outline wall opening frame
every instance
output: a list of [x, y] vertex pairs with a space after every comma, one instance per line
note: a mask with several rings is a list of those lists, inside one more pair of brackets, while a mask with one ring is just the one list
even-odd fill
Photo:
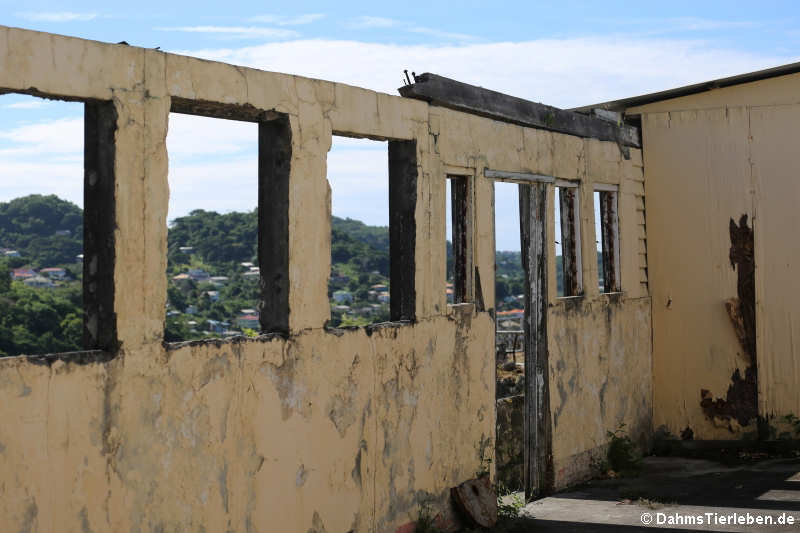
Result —
[[277, 333], [285, 335], [289, 333], [289, 186], [292, 152], [292, 133], [288, 115], [270, 110], [262, 110], [249, 105], [237, 105], [172, 97], [170, 112], [215, 118], [258, 123], [258, 248], [260, 299], [258, 306], [261, 333]]
[[621, 291], [620, 276], [620, 247], [618, 209], [619, 189], [618, 185], [600, 184], [594, 184], [595, 206], [599, 215], [600, 239], [602, 259], [599, 263], [603, 266], [599, 276], [600, 293], [612, 293]]
[[556, 182], [556, 177], [532, 173], [493, 170], [486, 168], [483, 175], [488, 179], [517, 183], [519, 188], [520, 231], [522, 264], [525, 276], [525, 308], [523, 325], [525, 352], [525, 367], [524, 444], [524, 485], [526, 502], [552, 492], [555, 476], [552, 449], [552, 421], [549, 397], [549, 375], [547, 321], [549, 303], [547, 298], [548, 290], [547, 261], [552, 249], [547, 243], [547, 196], [549, 186]]
[[446, 177], [450, 194], [447, 200], [450, 213], [451, 239], [453, 258], [452, 264], [453, 304], [467, 303], [473, 301], [474, 289], [474, 278], [472, 274], [474, 270], [472, 229], [474, 203], [473, 198], [473, 176], [462, 174], [447, 173]]
[[379, 141], [388, 141], [389, 235], [389, 279], [390, 289], [389, 318], [390, 322], [414, 322], [416, 317], [416, 214], [418, 181], [417, 146], [417, 139], [401, 140], [386, 137], [334, 130], [331, 135], [354, 138], [364, 138]]
[[[82, 293], [82, 323], [81, 346], [83, 351], [105, 353], [101, 358], [113, 357], [119, 348], [116, 314], [114, 308], [115, 296], [114, 273], [115, 269], [116, 187], [115, 165], [116, 153], [117, 110], [112, 101], [70, 97], [31, 90], [23, 91], [0, 88], [0, 95], [25, 95], [52, 100], [83, 103], [83, 180]], [[33, 356], [52, 354], [23, 354]]]
[[580, 296], [583, 292], [581, 241], [580, 202], [580, 182], [556, 179], [554, 190], [554, 204], [558, 209], [553, 211], [559, 213], [555, 221], [556, 229], [560, 229], [560, 239], [554, 239], [556, 246], [560, 243], [562, 262], [561, 261], [562, 286], [558, 297], [565, 297]]

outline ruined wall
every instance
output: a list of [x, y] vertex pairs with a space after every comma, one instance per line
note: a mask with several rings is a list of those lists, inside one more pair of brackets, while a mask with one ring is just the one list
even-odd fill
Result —
[[[0, 531], [389, 531], [416, 518], [421, 501], [445, 502], [449, 488], [475, 475], [491, 457], [494, 434], [493, 320], [470, 304], [449, 309], [444, 302], [444, 281], [431, 261], [445, 241], [430, 227], [444, 227], [444, 210], [430, 200], [444, 188], [438, 156], [431, 154], [427, 104], [346, 86], [176, 56], [154, 51], [0, 27], [0, 89], [69, 98], [111, 101], [117, 110], [116, 153], [115, 304], [120, 352], [43, 358], [20, 357], [0, 359], [0, 455], [6, 468], [0, 469]], [[162, 345], [166, 293], [167, 133], [171, 103], [176, 98], [210, 107], [231, 103], [233, 111], [273, 110], [289, 118], [292, 148], [289, 200], [289, 336], [167, 347]], [[330, 252], [330, 190], [325, 174], [332, 132], [417, 142], [416, 323], [346, 331], [327, 331]], [[478, 194], [475, 210], [491, 211], [491, 197]], [[491, 255], [476, 264], [489, 273], [494, 259]], [[490, 231], [479, 219], [472, 228], [483, 235]]]
[[[631, 150], [630, 159], [625, 159], [614, 144], [587, 139], [576, 147], [575, 178], [580, 178], [580, 229], [581, 233], [583, 296], [558, 298], [554, 281], [549, 284], [548, 345], [555, 485], [561, 487], [584, 480], [595, 472], [593, 464], [604, 457], [608, 434], [624, 424], [624, 431], [646, 448], [651, 434], [652, 401], [651, 328], [647, 249], [649, 232], [644, 223], [645, 197], [641, 150]], [[617, 185], [619, 189], [618, 201], [621, 292], [605, 294], [599, 292], [596, 252], [600, 236], [595, 234], [592, 191], [595, 184]], [[555, 257], [551, 255], [548, 267], [550, 280], [555, 280]], [[548, 235], [554, 235], [554, 216], [548, 215]], [[553, 213], [553, 195], [548, 196], [548, 212]]]
[[[592, 458], [603, 453], [608, 433], [623, 424], [634, 439], [647, 445], [651, 432], [652, 403], [651, 326], [642, 152], [631, 148], [629, 159], [624, 158], [616, 144], [505, 124], [448, 110], [431, 108], [431, 125], [443, 133], [435, 146], [447, 168], [466, 167], [480, 175], [484, 167], [514, 171], [532, 172], [580, 182], [580, 196], [583, 297], [557, 298], [555, 248], [549, 248], [548, 269], [550, 311], [548, 315], [549, 383], [553, 431], [553, 454], [556, 488], [588, 478], [592, 471]], [[594, 184], [619, 185], [620, 270], [622, 293], [599, 294], [596, 248], [593, 208]], [[554, 239], [554, 189], [548, 188], [547, 236], [551, 243]], [[495, 251], [492, 232], [477, 239], [477, 256], [486, 257]], [[485, 301], [494, 302], [492, 278], [488, 284], [483, 277]], [[477, 137], [474, 132], [490, 129], [496, 133], [486, 138]], [[491, 227], [493, 220], [481, 220], [481, 228]]]
[[[758, 415], [769, 417], [778, 434], [783, 430], [776, 417], [800, 412], [800, 393], [797, 389], [800, 349], [794, 343], [800, 324], [793, 310], [800, 294], [795, 277], [800, 260], [800, 249], [792, 244], [792, 233], [797, 226], [798, 168], [794, 146], [797, 133], [799, 75], [791, 75], [720, 89], [630, 109], [627, 114], [642, 114], [651, 288], [653, 296], [654, 422], [678, 437], [700, 439], [730, 439], [756, 437]], [[777, 434], [768, 428], [761, 436], [773, 439]]]
[[[585, 171], [591, 149], [612, 155], [617, 146], [511, 125], [344, 85], [226, 65], [122, 45], [111, 45], [0, 26], [0, 90], [74, 99], [112, 101], [116, 111], [114, 311], [117, 317], [118, 353], [0, 358], [0, 456], [7, 468], [0, 469], [0, 528], [4, 531], [285, 531], [289, 532], [392, 531], [416, 518], [421, 501], [445, 502], [449, 488], [475, 475], [492, 456], [495, 427], [494, 372], [494, 242], [492, 182], [482, 176], [486, 167], [585, 179], [594, 174], [623, 175], [627, 166], [616, 157], [598, 157], [596, 170]], [[166, 295], [167, 135], [170, 108], [175, 101], [218, 108], [220, 103], [248, 113], [277, 112], [286, 116], [292, 133], [288, 207], [289, 291], [288, 335], [169, 346], [162, 345]], [[326, 157], [333, 133], [415, 142], [418, 167], [415, 242], [415, 322], [343, 331], [324, 329], [329, 316], [327, 284], [330, 267], [330, 190], [326, 177]], [[445, 295], [445, 173], [471, 175], [475, 218], [470, 223], [476, 279], [471, 303], [448, 307]], [[622, 324], [635, 324], [643, 311], [633, 302], [619, 305], [610, 323], [593, 322], [585, 332], [602, 330], [615, 337]], [[620, 412], [631, 422], [646, 414], [615, 408], [600, 424], [613, 430]], [[611, 407], [631, 393], [611, 384], [605, 394]], [[576, 438], [575, 431], [560, 431], [554, 432], [556, 451]], [[607, 382], [606, 366], [587, 369], [587, 381]], [[629, 284], [632, 297], [645, 295], [638, 278]], [[575, 409], [596, 397], [576, 396]], [[638, 257], [623, 269], [639, 272]], [[554, 406], [558, 375], [553, 371]], [[582, 440], [570, 452], [589, 446]], [[646, 346], [638, 356], [648, 361]]]

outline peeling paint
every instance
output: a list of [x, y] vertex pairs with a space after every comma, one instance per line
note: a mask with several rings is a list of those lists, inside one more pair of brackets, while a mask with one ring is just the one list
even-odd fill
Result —
[[748, 362], [742, 377], [740, 368], [734, 369], [725, 398], [714, 399], [711, 391], [701, 388], [701, 407], [706, 416], [714, 422], [719, 421], [732, 432], [736, 432], [758, 418], [758, 390], [756, 342], [754, 242], [753, 229], [749, 227], [747, 213], [740, 217], [738, 225], [731, 218], [729, 226], [731, 244], [729, 254], [730, 264], [737, 274], [737, 287], [738, 297], [724, 302], [727, 312], [743, 353]]
[[328, 414], [330, 419], [334, 424], [341, 437], [344, 437], [347, 430], [357, 419], [355, 404], [355, 396], [357, 392], [358, 385], [356, 381], [356, 374], [360, 361], [358, 354], [356, 354], [353, 359], [350, 370], [345, 381], [340, 386], [339, 392], [332, 397], [328, 405]]
[[[285, 531], [292, 533], [392, 531], [414, 519], [420, 503], [430, 501], [447, 520], [448, 489], [474, 476], [494, 455], [493, 282], [494, 254], [491, 183], [476, 178], [471, 189], [475, 304], [448, 308], [444, 292], [445, 222], [441, 169], [450, 165], [480, 170], [489, 167], [586, 180], [586, 155], [592, 146], [606, 146], [566, 135], [540, 131], [354, 87], [125, 46], [112, 45], [0, 26], [0, 54], [13, 68], [0, 68], [0, 87], [12, 92], [36, 85], [42, 93], [112, 105], [116, 113], [113, 203], [113, 220], [105, 228], [113, 245], [113, 269], [107, 269], [115, 298], [105, 318], [114, 320], [116, 343], [105, 350], [0, 360], [0, 454], [10, 467], [1, 471], [0, 531], [32, 533], [53, 522], [69, 531]], [[288, 285], [283, 277], [275, 326], [286, 331], [255, 337], [163, 344], [169, 161], [165, 142], [172, 108], [216, 115], [233, 110], [265, 122], [281, 120], [285, 172], [281, 184], [288, 200], [278, 207], [287, 237], [278, 266], [288, 259]], [[392, 141], [405, 180], [399, 180], [406, 212], [395, 235], [405, 253], [392, 267], [392, 287], [401, 287], [391, 323], [327, 332], [330, 222], [330, 187], [326, 178], [326, 159], [333, 131]], [[591, 386], [597, 349], [578, 336], [581, 365], [574, 365], [575, 346], [564, 345], [555, 360], [566, 361], [559, 378], [568, 395], [558, 421], [559, 428], [575, 427], [554, 437], [557, 465], [594, 448], [594, 425], [581, 436], [575, 413], [597, 404], [597, 392]], [[611, 319], [646, 361], [650, 353], [633, 329], [648, 330], [644, 303], [624, 301]], [[603, 402], [607, 411], [633, 418], [632, 408], [613, 397], [620, 384], [610, 380]], [[620, 163], [599, 161], [591, 171], [617, 176]], [[56, 50], [58, 60], [37, 61], [37, 50]], [[621, 348], [613, 345], [600, 364], [609, 365]], [[49, 497], [57, 484], [70, 498]], [[107, 333], [90, 319], [91, 333]], [[592, 302], [583, 310], [595, 321]], [[645, 363], [633, 361], [636, 377]]]

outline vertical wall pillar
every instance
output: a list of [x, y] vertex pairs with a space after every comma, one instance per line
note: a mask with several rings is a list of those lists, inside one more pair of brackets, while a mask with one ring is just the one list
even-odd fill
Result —
[[578, 249], [577, 235], [580, 222], [576, 215], [577, 204], [576, 199], [578, 187], [559, 187], [559, 206], [560, 216], [561, 240], [563, 268], [563, 296], [574, 296], [579, 294]]
[[416, 289], [415, 285], [416, 265], [415, 255], [416, 243], [416, 214], [418, 174], [416, 141], [389, 141], [388, 155], [389, 161], [390, 258], [390, 319], [394, 321], [415, 319], [416, 311]]
[[552, 432], [550, 416], [547, 335], [547, 315], [548, 301], [547, 282], [546, 195], [547, 185], [543, 183], [519, 184], [522, 264], [525, 274], [525, 315], [523, 326], [525, 341], [525, 398], [524, 431], [525, 487], [526, 501], [552, 490], [554, 483], [552, 448]]
[[114, 309], [115, 226], [115, 134], [117, 127], [117, 113], [113, 102], [99, 101], [89, 101], [85, 103], [84, 124], [84, 217], [83, 306], [84, 310], [83, 343], [85, 349], [102, 349], [112, 351], [117, 349], [117, 318]]
[[259, 164], [258, 239], [258, 255], [260, 272], [261, 300], [259, 306], [261, 328], [263, 332], [276, 332], [288, 334], [289, 330], [289, 185], [292, 151], [292, 137], [288, 116], [281, 117], [259, 123]]

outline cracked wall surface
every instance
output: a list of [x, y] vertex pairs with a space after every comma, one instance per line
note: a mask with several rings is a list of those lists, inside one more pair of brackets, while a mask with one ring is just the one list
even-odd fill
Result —
[[[493, 183], [482, 176], [485, 168], [552, 174], [562, 178], [619, 182], [623, 176], [640, 174], [641, 153], [633, 149], [631, 161], [620, 159], [617, 145], [517, 126], [346, 85], [240, 67], [121, 45], [113, 45], [0, 26], [0, 91], [112, 102], [116, 111], [114, 311], [117, 315], [118, 352], [101, 356], [16, 357], [0, 359], [0, 459], [8, 468], [0, 469], [0, 531], [288, 531], [392, 531], [416, 518], [421, 501], [446, 502], [449, 488], [475, 476], [492, 453], [495, 432]], [[289, 335], [167, 346], [162, 343], [166, 295], [167, 135], [172, 100], [211, 109], [221, 103], [288, 117], [292, 143], [289, 185]], [[414, 322], [348, 330], [325, 330], [329, 314], [327, 285], [330, 268], [330, 187], [326, 178], [326, 159], [333, 133], [373, 138], [416, 141], [417, 177]], [[588, 293], [586, 306], [599, 312], [570, 326], [601, 334], [610, 364], [571, 363], [597, 386], [608, 380], [607, 413], [591, 423], [593, 435], [614, 427], [620, 420], [647, 425], [647, 407], [619, 405], [636, 379], [648, 379], [643, 361], [622, 381], [607, 377], [636, 348], [642, 361], [650, 360], [648, 346], [627, 347], [609, 340], [620, 333], [638, 343], [630, 322], [648, 324], [640, 255], [632, 254], [623, 267], [623, 291], [612, 319], [603, 319], [603, 295]], [[474, 176], [473, 263], [483, 282], [476, 304], [447, 305], [445, 293], [445, 174]], [[560, 422], [553, 435], [557, 464], [596, 445], [579, 435], [580, 427]], [[640, 182], [632, 178], [630, 199], [620, 199], [624, 246], [637, 246], [645, 226], [636, 224]], [[552, 404], [573, 417], [597, 395], [577, 394], [567, 407], [557, 400], [562, 371], [551, 371]], [[566, 326], [556, 305], [550, 335]], [[581, 351], [597, 353], [594, 343]]]

